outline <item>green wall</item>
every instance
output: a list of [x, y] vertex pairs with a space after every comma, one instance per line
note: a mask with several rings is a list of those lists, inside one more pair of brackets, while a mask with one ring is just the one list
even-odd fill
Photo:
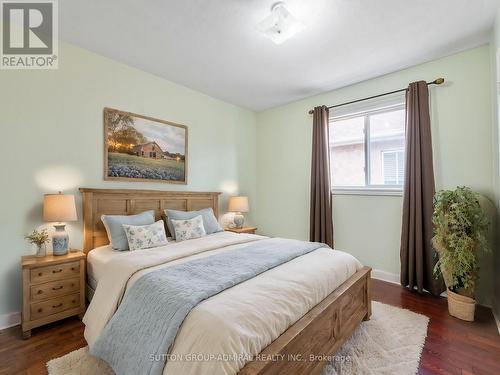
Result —
[[[43, 224], [41, 214], [43, 194], [60, 190], [76, 194], [81, 219], [79, 187], [120, 188], [136, 188], [225, 192], [220, 209], [225, 213], [227, 195], [240, 193], [249, 195], [251, 204], [250, 221], [256, 205], [256, 130], [254, 113], [210, 97], [100, 56], [61, 42], [59, 69], [52, 71], [0, 71], [0, 101], [2, 148], [0, 167], [1, 184], [0, 205], [0, 236], [2, 240], [0, 268], [0, 324], [8, 313], [20, 311], [21, 291], [20, 257], [34, 251], [23, 239], [23, 235]], [[188, 185], [148, 183], [103, 182], [103, 131], [102, 110], [106, 106], [185, 124], [189, 127]], [[77, 248], [82, 245], [82, 223], [78, 222], [69, 224], [71, 245]]]
[[[458, 185], [466, 185], [495, 201], [491, 107], [490, 70], [490, 54], [488, 45], [330, 92], [259, 113], [257, 117], [257, 190], [259, 199], [257, 221], [262, 233], [302, 239], [308, 239], [309, 217], [309, 192], [312, 118], [307, 111], [317, 105], [340, 103], [408, 86], [409, 82], [417, 80], [432, 80], [438, 77], [445, 77], [446, 83], [439, 87], [431, 86], [431, 114], [436, 184], [438, 188], [452, 188]], [[402, 196], [378, 196], [336, 195], [333, 200], [334, 233], [336, 248], [348, 251], [373, 268], [394, 275], [399, 274], [399, 251]], [[491, 293], [491, 261], [485, 258], [480, 296], [482, 302], [489, 305]]]
[[[498, 220], [500, 209], [500, 134], [499, 130], [500, 124], [500, 115], [499, 117], [500, 101], [500, 10], [497, 15], [492, 35], [490, 54], [491, 56], [491, 71], [492, 77], [491, 81], [492, 99], [492, 119], [494, 126], [494, 136], [492, 137], [494, 144], [494, 148], [495, 178], [496, 204], [497, 210], [496, 243], [494, 257], [494, 270], [500, 270], [500, 220]], [[492, 305], [498, 324], [500, 324], [500, 273], [497, 272], [494, 276], [493, 281], [494, 292]]]
[[[263, 234], [303, 239], [308, 239], [311, 126], [312, 118], [306, 112], [316, 105], [338, 103], [404, 87], [411, 81], [446, 77], [446, 85], [431, 88], [431, 103], [436, 183], [438, 188], [450, 188], [466, 184], [498, 204], [498, 134], [492, 93], [496, 89], [493, 65], [496, 61], [488, 45], [256, 114], [73, 46], [61, 43], [59, 69], [54, 71], [0, 71], [0, 105], [3, 154], [0, 170], [2, 181], [0, 199], [0, 237], [3, 241], [0, 269], [0, 325], [13, 313], [20, 311], [21, 295], [20, 256], [34, 251], [23, 241], [23, 235], [42, 224], [41, 209], [43, 194], [60, 190], [76, 195], [81, 219], [79, 187], [124, 188], [140, 188], [201, 191], [214, 190], [224, 192], [221, 209], [225, 213], [227, 196], [240, 193], [250, 195], [251, 209], [248, 218]], [[189, 125], [189, 182], [187, 186], [153, 183], [104, 182], [102, 178], [103, 162], [102, 157], [103, 139], [102, 108], [112, 107]], [[334, 219], [336, 247], [350, 252], [368, 265], [395, 278], [399, 272], [399, 244], [402, 200], [400, 196], [370, 196], [336, 195], [334, 199]], [[491, 303], [493, 262], [488, 258], [483, 260], [480, 301], [487, 304]], [[82, 225], [80, 221], [69, 225], [72, 247], [82, 246]]]

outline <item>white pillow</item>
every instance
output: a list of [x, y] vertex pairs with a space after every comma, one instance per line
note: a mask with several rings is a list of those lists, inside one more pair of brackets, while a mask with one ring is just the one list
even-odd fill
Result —
[[171, 222], [175, 232], [175, 237], [176, 241], [181, 241], [198, 238], [202, 237], [206, 235], [206, 231], [204, 227], [202, 215], [199, 215], [191, 219], [181, 220], [171, 220]]
[[161, 220], [149, 225], [143, 225], [139, 226], [123, 224], [123, 228], [127, 238], [130, 251], [141, 249], [144, 249], [162, 246], [167, 244], [167, 239], [163, 220]]

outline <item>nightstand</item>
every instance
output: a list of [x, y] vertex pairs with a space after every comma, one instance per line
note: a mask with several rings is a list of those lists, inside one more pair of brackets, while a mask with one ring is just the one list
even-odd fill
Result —
[[226, 228], [223, 230], [236, 233], [240, 233], [255, 234], [255, 233], [257, 229], [256, 227], [245, 227], [241, 228]]
[[85, 254], [81, 252], [71, 252], [60, 256], [48, 255], [44, 257], [22, 256], [23, 296], [22, 325], [23, 337], [28, 339], [31, 335], [31, 329], [43, 325], [74, 315], [82, 317], [85, 311]]

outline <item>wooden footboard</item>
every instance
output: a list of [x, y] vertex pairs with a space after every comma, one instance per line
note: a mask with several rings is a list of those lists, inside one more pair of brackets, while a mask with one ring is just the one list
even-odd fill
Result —
[[368, 320], [371, 315], [371, 304], [370, 281], [371, 268], [365, 267], [356, 273], [299, 320], [268, 346], [252, 361], [246, 364], [238, 374], [245, 375], [298, 374], [319, 374], [330, 358], [351, 335], [362, 320]]

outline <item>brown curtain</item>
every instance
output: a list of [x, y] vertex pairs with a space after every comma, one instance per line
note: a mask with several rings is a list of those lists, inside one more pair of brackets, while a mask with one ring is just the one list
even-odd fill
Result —
[[430, 122], [428, 88], [425, 81], [410, 83], [406, 96], [406, 155], [401, 244], [400, 252], [401, 266], [401, 284], [408, 287], [412, 290], [416, 287], [420, 293], [425, 289], [433, 294], [438, 295], [445, 290], [443, 279], [434, 279], [433, 268], [436, 261], [431, 243], [431, 239], [433, 235], [432, 219], [433, 207], [433, 198], [435, 190], [433, 167], [432, 146]]
[[329, 110], [326, 106], [314, 107], [313, 120], [312, 162], [311, 171], [311, 186], [310, 209], [310, 241], [321, 242], [326, 244], [333, 248], [333, 230], [332, 205], [330, 173], [329, 134]]

